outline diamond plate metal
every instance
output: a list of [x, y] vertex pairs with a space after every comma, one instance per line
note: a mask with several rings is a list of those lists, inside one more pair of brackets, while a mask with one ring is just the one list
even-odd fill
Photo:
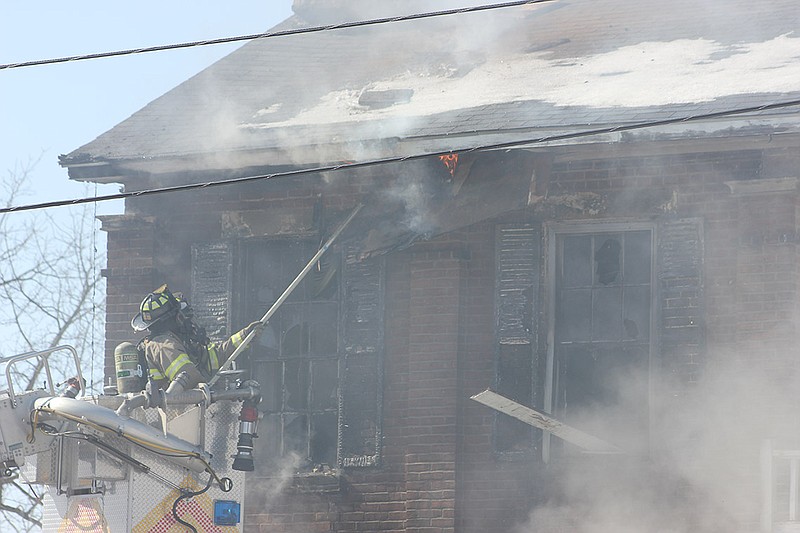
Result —
[[[149, 467], [149, 472], [138, 471], [129, 465], [123, 465], [99, 452], [94, 461], [81, 461], [79, 472], [81, 481], [87, 480], [87, 465], [95, 464], [94, 478], [101, 477], [101, 494], [68, 497], [51, 492], [46, 499], [43, 514], [43, 532], [68, 532], [72, 526], [88, 527], [78, 523], [72, 514], [80, 513], [83, 520], [97, 509], [102, 513], [102, 521], [97, 521], [96, 528], [88, 531], [105, 531], [106, 524], [109, 531], [142, 532], [160, 532], [183, 531], [185, 527], [175, 522], [172, 512], [173, 504], [180, 493], [175, 487], [179, 486], [195, 491], [204, 488], [210, 476], [206, 473], [199, 474], [173, 464], [166, 459], [117, 437], [104, 437], [104, 441], [115, 448], [130, 454], [133, 458]], [[242, 522], [236, 526], [213, 526], [213, 503], [215, 499], [234, 500], [241, 503], [244, 517], [245, 474], [231, 469], [232, 457], [236, 452], [238, 433], [238, 403], [220, 402], [209, 407], [206, 412], [204, 441], [207, 449], [212, 455], [211, 464], [220, 478], [226, 477], [234, 481], [231, 492], [223, 492], [215, 481], [204, 494], [181, 501], [177, 508], [179, 515], [185, 520], [196, 525], [199, 531], [232, 533], [242, 531]], [[158, 428], [159, 418], [156, 410], [137, 410], [134, 417]], [[43, 460], [55, 469], [55, 453], [44, 455]], [[36, 477], [46, 478], [53, 473], [45, 474], [42, 467]]]

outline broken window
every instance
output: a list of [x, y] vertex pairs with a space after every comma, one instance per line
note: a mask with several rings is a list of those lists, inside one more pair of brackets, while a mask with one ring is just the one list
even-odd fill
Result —
[[[265, 331], [237, 361], [243, 367], [252, 369], [253, 378], [260, 382], [263, 399], [260, 406], [262, 416], [256, 441], [257, 468], [267, 475], [274, 475], [276, 467], [287, 454], [293, 454], [309, 468], [324, 464], [343, 467], [370, 467], [379, 465], [381, 456], [382, 408], [384, 261], [382, 257], [363, 259], [360, 250], [343, 244], [328, 250], [272, 317]], [[246, 239], [199, 243], [192, 247], [192, 289], [193, 305], [198, 322], [207, 325], [207, 331], [212, 340], [221, 341], [230, 336], [232, 323], [245, 324], [263, 316], [317, 252], [317, 242], [299, 239], [277, 238], [266, 240]]]
[[[549, 408], [558, 420], [631, 450], [639, 450], [646, 446], [648, 433], [651, 338], [651, 322], [653, 311], [653, 231], [648, 228], [614, 232], [577, 233], [575, 229], [561, 233], [556, 229], [553, 235], [555, 256], [551, 290], [554, 314], [551, 324], [554, 339], [546, 385], [550, 393]], [[567, 451], [566, 445], [555, 439], [549, 439], [554, 451]]]
[[[258, 433], [266, 437], [258, 441], [262, 459], [277, 458], [292, 454], [310, 465], [335, 465], [337, 454], [336, 420], [338, 416], [339, 320], [338, 304], [339, 288], [338, 262], [334, 256], [326, 255], [312, 269], [271, 318], [264, 332], [251, 349], [250, 360], [254, 378], [260, 383], [264, 396], [260, 406], [263, 416]], [[248, 317], [262, 316], [302, 270], [306, 263], [316, 252], [315, 244], [307, 241], [279, 240], [251, 244], [245, 249], [242, 293]]]
[[[252, 377], [260, 383], [263, 399], [259, 406], [262, 415], [256, 444], [257, 466], [267, 475], [284, 459], [291, 458], [309, 469], [326, 466], [375, 466], [380, 455], [383, 306], [382, 262], [377, 260], [359, 261], [355, 253], [339, 253], [329, 250], [277, 310], [242, 362], [252, 370]], [[235, 269], [241, 273], [236, 284], [240, 302], [236, 304], [237, 316], [245, 323], [263, 315], [291, 283], [317, 251], [317, 243], [306, 239], [243, 240]], [[198, 264], [209, 253], [205, 251], [194, 258]]]
[[[652, 422], [649, 418], [651, 381], [654, 366], [669, 376], [687, 380], [694, 379], [706, 345], [703, 324], [703, 224], [700, 218], [665, 218], [654, 223], [627, 224], [598, 222], [549, 224], [545, 250], [539, 224], [519, 224], [498, 226], [496, 238], [496, 338], [494, 391], [507, 398], [549, 414], [588, 433], [634, 452], [647, 448]], [[494, 447], [499, 456], [510, 458], [532, 454], [547, 460], [572, 452], [571, 446], [514, 418], [496, 412], [494, 430]]]

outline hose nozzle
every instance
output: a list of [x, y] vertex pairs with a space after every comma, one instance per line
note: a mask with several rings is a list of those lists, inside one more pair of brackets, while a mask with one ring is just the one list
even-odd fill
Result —
[[[253, 439], [258, 437], [257, 433], [258, 411], [257, 406], [261, 399], [260, 394], [257, 397], [244, 400], [242, 406], [239, 418], [239, 434], [237, 444], [237, 451], [232, 466], [233, 469], [239, 471], [254, 471]], [[242, 386], [258, 385], [257, 383], [245, 381]]]

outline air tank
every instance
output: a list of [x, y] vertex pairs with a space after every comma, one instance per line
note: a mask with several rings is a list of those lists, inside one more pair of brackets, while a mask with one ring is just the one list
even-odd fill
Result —
[[142, 356], [136, 346], [129, 342], [122, 342], [115, 348], [114, 355], [116, 378], [118, 392], [121, 394], [141, 392], [144, 388], [146, 383], [145, 366]]

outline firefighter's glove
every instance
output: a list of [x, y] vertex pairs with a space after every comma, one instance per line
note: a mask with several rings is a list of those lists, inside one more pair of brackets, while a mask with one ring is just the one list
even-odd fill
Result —
[[144, 394], [146, 399], [146, 403], [145, 407], [150, 408], [163, 407], [165, 403], [164, 391], [156, 385], [155, 380], [149, 379], [147, 385], [146, 383]]
[[266, 325], [260, 321], [255, 321], [250, 324], [245, 328], [243, 333], [243, 337], [247, 337], [251, 332], [254, 332], [256, 338], [261, 335]]

